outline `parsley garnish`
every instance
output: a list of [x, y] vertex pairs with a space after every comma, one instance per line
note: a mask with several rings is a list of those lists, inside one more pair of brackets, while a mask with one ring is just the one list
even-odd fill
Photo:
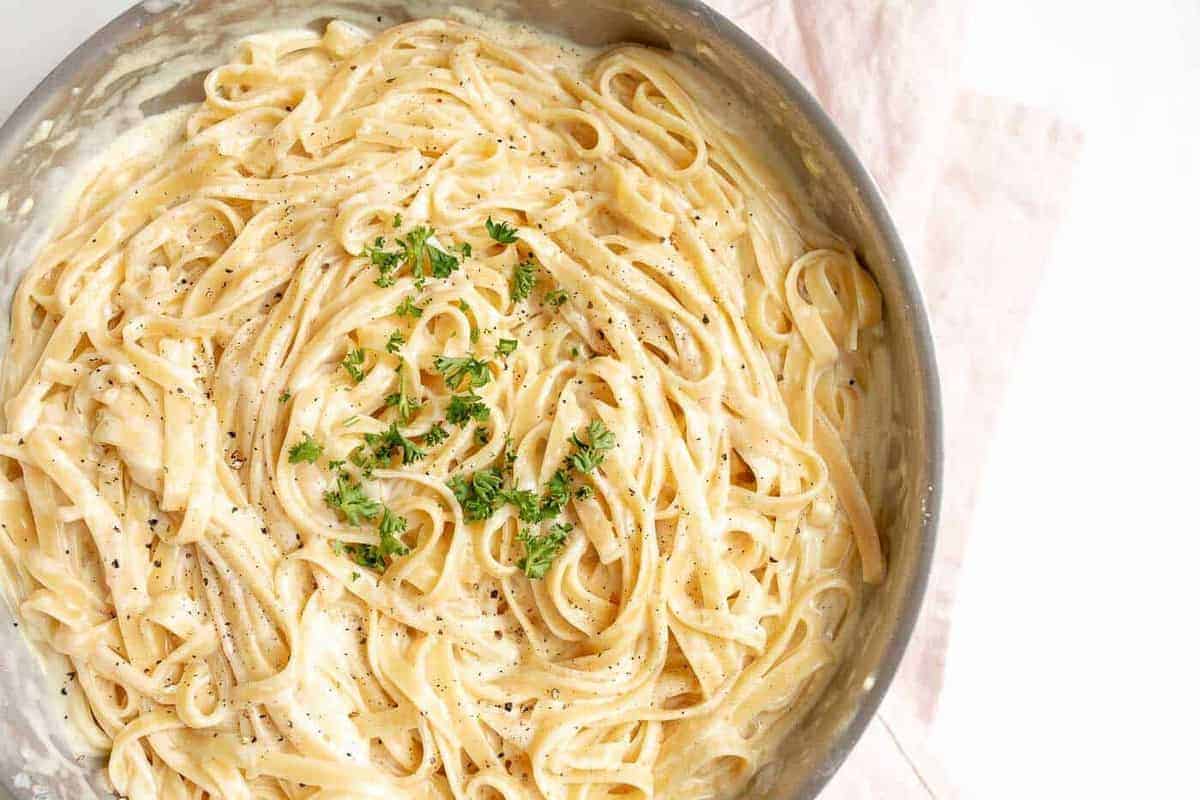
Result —
[[540, 579], [544, 577], [564, 544], [567, 536], [573, 528], [568, 523], [556, 523], [550, 527], [549, 533], [537, 536], [531, 529], [522, 530], [517, 537], [525, 546], [526, 555], [516, 563], [530, 579]]
[[449, 437], [449, 432], [439, 423], [435, 423], [424, 436], [424, 441], [427, 446], [436, 446], [442, 443]]
[[481, 521], [491, 516], [495, 511], [500, 499], [500, 490], [503, 480], [501, 474], [494, 467], [477, 471], [468, 478], [460, 474], [451, 478], [447, 484], [451, 489], [463, 510], [465, 518], [469, 521]]
[[405, 465], [425, 457], [426, 453], [411, 440], [400, 433], [400, 424], [394, 421], [383, 433], [364, 433], [364, 444], [358, 446], [351, 452], [350, 461], [362, 469], [365, 475], [369, 477], [375, 469], [388, 466], [398, 450]]
[[441, 279], [449, 278], [451, 274], [459, 268], [460, 264], [458, 257], [446, 252], [440, 250], [435, 247], [427, 245], [426, 248], [428, 253], [431, 270], [434, 277]]
[[499, 357], [505, 357], [513, 353], [517, 348], [518, 344], [518, 340], [514, 339], [508, 339], [500, 338], [496, 347], [496, 355]]
[[380, 543], [379, 548], [382, 554], [388, 556], [394, 555], [403, 556], [410, 552], [410, 548], [397, 536], [407, 530], [408, 523], [406, 518], [394, 514], [385, 506], [379, 524]]
[[385, 403], [388, 407], [397, 408], [397, 416], [402, 424], [407, 425], [421, 406], [422, 402], [409, 397], [405, 389], [405, 378], [403, 372], [399, 372], [399, 391], [388, 395], [385, 399]]
[[568, 299], [568, 294], [566, 290], [560, 288], [556, 288], [545, 293], [543, 297], [543, 303], [555, 308], [561, 307]]
[[474, 435], [475, 443], [480, 446], [486, 445], [489, 437], [489, 432], [487, 428], [482, 426], [477, 428]]
[[486, 221], [485, 226], [489, 235], [492, 239], [500, 244], [506, 245], [515, 243], [517, 240], [517, 228], [503, 221], [494, 222], [489, 215]]
[[402, 318], [407, 315], [416, 318], [422, 317], [423, 312], [423, 308], [415, 304], [411, 296], [406, 296], [403, 302], [395, 307], [395, 314]]
[[365, 362], [365, 350], [362, 348], [358, 348], [349, 352], [341, 363], [356, 383], [361, 382], [364, 378], [362, 366]]
[[452, 396], [447, 411], [447, 421], [452, 425], [465, 426], [472, 419], [478, 422], [485, 422], [490, 416], [490, 409], [477, 394], [471, 392], [466, 394]]
[[362, 255], [369, 258], [372, 265], [378, 267], [380, 274], [375, 283], [382, 288], [386, 288], [395, 284], [396, 280], [395, 272], [400, 262], [400, 253], [396, 251], [389, 251], [384, 249], [385, 241], [383, 236], [376, 238], [374, 244], [366, 246]]
[[279, 403], [286, 403], [291, 399], [292, 395], [291, 391], [286, 390], [281, 392], [279, 396]]
[[403, 392], [388, 394], [385, 399], [386, 406], [397, 408], [397, 418], [403, 424], [407, 425], [413, 417], [422, 404], [422, 402], [411, 399]]
[[575, 498], [579, 500], [586, 500], [592, 497], [594, 492], [591, 486], [587, 485], [580, 485], [575, 491]]
[[463, 242], [457, 248], [463, 260], [472, 257], [472, 248], [471, 244], [467, 242]]
[[406, 341], [404, 334], [400, 331], [396, 329], [389, 337], [385, 347], [386, 350], [389, 354], [398, 355], [401, 351]]
[[543, 519], [539, 499], [536, 493], [530, 490], [510, 489], [512, 490], [504, 490], [501, 494], [503, 501], [517, 507], [520, 520], [527, 523], [537, 523]]
[[519, 302], [529, 298], [536, 283], [536, 265], [531, 261], [524, 261], [515, 266], [510, 286], [510, 297], [515, 302]]
[[541, 501], [541, 519], [550, 519], [560, 513], [565, 507], [570, 498], [571, 486], [569, 473], [565, 467], [555, 471], [550, 480], [546, 483]]
[[397, 240], [400, 247], [400, 255], [408, 265], [418, 285], [422, 285], [425, 275], [425, 268], [427, 263], [433, 276], [439, 278], [448, 278], [459, 266], [459, 258], [428, 243], [428, 239], [434, 235], [434, 229], [422, 226], [413, 229], [401, 240]]
[[448, 386], [456, 391], [466, 379], [470, 388], [479, 388], [489, 383], [492, 377], [487, 362], [477, 359], [472, 356], [450, 357], [443, 355], [435, 356], [434, 365], [436, 370], [442, 373]]
[[310, 463], [314, 463], [319, 459], [323, 452], [323, 445], [312, 438], [310, 434], [306, 432], [302, 440], [293, 445], [289, 451], [289, 463], [295, 464], [303, 462]]
[[397, 536], [407, 530], [407, 519], [394, 514], [385, 506], [378, 526], [380, 541], [378, 545], [361, 543], [343, 544], [342, 548], [357, 564], [375, 570], [381, 570], [387, 567], [386, 558], [393, 556], [404, 556], [409, 554], [410, 548]]
[[585, 443], [576, 435], [572, 436], [571, 440], [578, 450], [567, 458], [571, 465], [577, 470], [584, 473], [589, 473], [604, 460], [605, 452], [612, 449], [616, 444], [615, 435], [607, 429], [603, 422], [599, 420], [593, 420], [587, 427], [589, 442]]
[[350, 483], [347, 476], [341, 474], [337, 479], [335, 488], [326, 492], [324, 496], [325, 503], [331, 508], [341, 513], [351, 525], [360, 525], [365, 520], [372, 520], [379, 512], [381, 507], [379, 503], [367, 497], [360, 482]]
[[406, 437], [402, 437], [399, 441], [399, 445], [401, 452], [402, 464], [407, 465], [425, 457], [426, 452], [422, 449], [412, 440]]

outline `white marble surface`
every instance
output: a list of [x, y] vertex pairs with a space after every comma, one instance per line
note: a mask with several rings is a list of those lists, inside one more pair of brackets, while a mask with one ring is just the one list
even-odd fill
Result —
[[[947, 524], [933, 591], [916, 644], [878, 718], [826, 793], [827, 798], [1197, 797], [1191, 765], [1200, 660], [1195, 579], [1200, 533], [1194, 502], [1200, 471], [1196, 466], [1197, 306], [1200, 264], [1193, 238], [1200, 209], [1200, 6], [1193, 2], [1091, 3], [1056, 1], [863, 0], [842, 3], [718, 1], [811, 83], [877, 174], [898, 214], [929, 299], [943, 364], [948, 426]], [[126, 0], [46, 3], [2, 0], [0, 119], [71, 49], [127, 5]], [[889, 113], [912, 110], [898, 136], [883, 136], [871, 103]], [[882, 96], [845, 97], [836, 91], [843, 78], [874, 81]]]

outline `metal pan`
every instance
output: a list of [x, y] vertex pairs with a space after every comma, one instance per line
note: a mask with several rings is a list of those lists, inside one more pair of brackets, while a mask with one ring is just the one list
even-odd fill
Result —
[[[868, 594], [854, 657], [843, 665], [820, 704], [798, 723], [775, 762], [758, 774], [747, 796], [791, 800], [814, 798], [846, 757], [879, 706], [910, 638], [930, 571], [940, 495], [942, 451], [937, 372], [929, 326], [908, 258], [873, 180], [815, 100], [784, 67], [736, 26], [696, 0], [468, 0], [456, 4], [532, 24], [591, 46], [631, 41], [668, 48], [689, 56], [740, 93], [831, 227], [854, 244], [881, 288], [895, 373], [893, 425], [889, 434], [890, 459], [901, 478], [875, 510], [885, 539], [890, 569], [884, 585]], [[445, 9], [436, 2], [338, 2], [320, 6], [301, 1], [146, 0], [97, 32], [54, 69], [0, 129], [0, 318], [6, 326], [13, 290], [49, 225], [66, 181], [91, 149], [145, 116], [202, 98], [200, 76], [224, 58], [232, 41], [255, 31], [300, 24], [321, 25], [335, 15], [378, 28]], [[81, 758], [62, 730], [61, 714], [48, 698], [55, 695], [11, 624], [4, 624], [0, 636], [0, 732], [8, 745], [0, 750], [0, 785], [17, 798], [87, 797], [100, 788], [97, 759]], [[184, 76], [175, 82], [161, 79], [171, 71]]]

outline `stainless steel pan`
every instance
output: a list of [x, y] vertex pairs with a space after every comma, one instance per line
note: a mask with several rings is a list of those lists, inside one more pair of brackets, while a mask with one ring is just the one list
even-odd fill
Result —
[[[941, 429], [937, 375], [931, 337], [917, 286], [898, 235], [872, 179], [814, 99], [773, 57], [734, 25], [696, 0], [473, 0], [460, 4], [530, 23], [589, 45], [633, 41], [683, 52], [724, 79], [742, 95], [833, 228], [854, 243], [881, 287], [896, 372], [893, 459], [904, 479], [876, 511], [886, 540], [890, 570], [885, 584], [868, 598], [856, 656], [844, 666], [821, 703], [800, 723], [776, 762], [757, 777], [748, 796], [792, 800], [815, 797], [854, 745], [877, 708], [895, 672], [913, 628], [930, 570], [940, 493]], [[300, 1], [149, 0], [111, 22], [76, 49], [35, 89], [0, 130], [0, 313], [6, 326], [13, 288], [47, 226], [65, 179], [90, 148], [146, 115], [201, 98], [200, 76], [223, 57], [232, 41], [248, 33], [295, 23], [321, 25], [333, 15], [379, 27], [438, 10], [438, 6], [384, 0], [320, 6]], [[0, 784], [16, 797], [88, 797], [99, 765], [94, 759], [75, 759], [60, 730], [62, 713], [43, 698], [55, 696], [11, 626], [6, 623], [0, 648], [0, 732], [7, 744], [0, 749]], [[164, 61], [184, 77], [164, 83]]]

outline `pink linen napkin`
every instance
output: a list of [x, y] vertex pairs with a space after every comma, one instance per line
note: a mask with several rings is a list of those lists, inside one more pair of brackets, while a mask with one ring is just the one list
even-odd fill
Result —
[[944, 766], [925, 742], [937, 716], [947, 644], [952, 633], [956, 583], [971, 524], [976, 480], [985, 459], [1009, 372], [1069, 194], [1070, 177], [1082, 143], [1081, 133], [1049, 113], [967, 91], [959, 81], [966, 3], [954, 0], [822, 2], [818, 0], [709, 0], [711, 4], [771, 50], [821, 102], [880, 185], [912, 259], [933, 324], [943, 391], [946, 452], [944, 495], [937, 553], [929, 590], [913, 641], [878, 716], [822, 796], [826, 800], [949, 798], [959, 796]]

